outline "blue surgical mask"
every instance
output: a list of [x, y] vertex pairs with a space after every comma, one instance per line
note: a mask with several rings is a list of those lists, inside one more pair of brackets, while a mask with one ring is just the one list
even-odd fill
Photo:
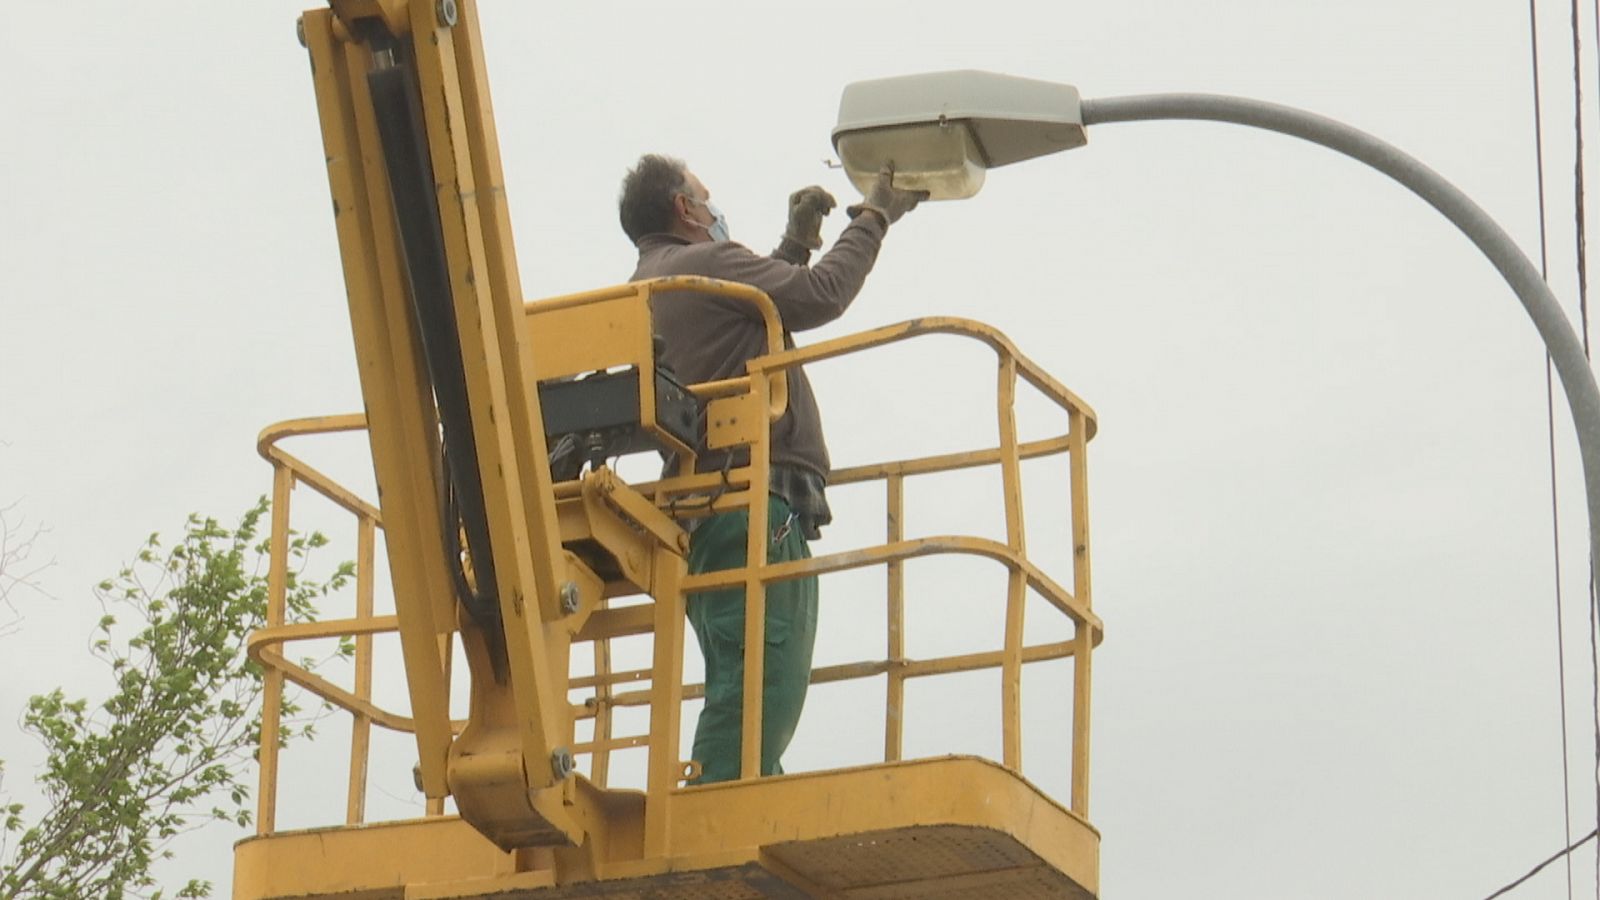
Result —
[[693, 202], [704, 206], [713, 217], [713, 222], [710, 226], [706, 226], [709, 235], [713, 241], [720, 242], [729, 240], [730, 236], [727, 219], [716, 205], [708, 201], [703, 201], [685, 194], [686, 198]]
[[728, 224], [725, 216], [715, 205], [708, 202], [706, 205], [708, 210], [713, 216], [714, 220], [708, 231], [713, 241], [721, 242], [730, 240]]

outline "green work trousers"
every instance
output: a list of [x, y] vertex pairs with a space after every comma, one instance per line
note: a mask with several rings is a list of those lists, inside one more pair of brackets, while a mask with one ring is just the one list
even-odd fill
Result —
[[[736, 587], [688, 595], [687, 612], [705, 662], [705, 705], [696, 726], [692, 758], [700, 763], [701, 772], [694, 785], [737, 779], [740, 770], [744, 659], [744, 589]], [[761, 775], [782, 774], [780, 759], [795, 733], [809, 684], [818, 610], [818, 579], [814, 576], [772, 583], [766, 593], [765, 650], [763, 692]], [[694, 574], [742, 567], [746, 560], [748, 513], [743, 510], [713, 516], [693, 531], [688, 570]], [[787, 503], [777, 496], [770, 497], [767, 534], [768, 563], [810, 558], [809, 546]]]

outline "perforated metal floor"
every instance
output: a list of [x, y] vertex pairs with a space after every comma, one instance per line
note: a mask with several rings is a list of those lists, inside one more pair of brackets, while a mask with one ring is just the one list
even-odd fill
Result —
[[962, 826], [918, 826], [829, 839], [793, 842], [767, 847], [765, 856], [806, 882], [806, 888], [797, 887], [758, 864], [610, 882], [472, 895], [487, 900], [576, 900], [583, 897], [619, 900], [875, 900], [1095, 900], [1091, 896], [1007, 835], [990, 829]]
[[812, 895], [797, 889], [757, 864], [752, 863], [743, 866], [692, 872], [675, 873], [614, 882], [601, 882], [531, 890], [523, 890], [471, 895], [486, 900], [577, 900], [581, 898], [602, 898], [606, 900], [808, 900]]
[[794, 900], [1093, 900], [1098, 883], [1098, 832], [1011, 772], [987, 760], [952, 757], [772, 778], [683, 790], [672, 795], [671, 851], [646, 860], [629, 859], [607, 869], [608, 881], [553, 885], [557, 874], [546, 866], [519, 873], [513, 859], [456, 817], [273, 834], [245, 840], [236, 849], [236, 896], [244, 900], [299, 898], [388, 900]]
[[911, 827], [835, 838], [780, 844], [766, 848], [766, 854], [806, 879], [829, 896], [858, 900], [983, 900], [1002, 897], [1011, 900], [1094, 900], [1093, 896], [1050, 867], [1009, 835], [986, 828], [947, 825]]

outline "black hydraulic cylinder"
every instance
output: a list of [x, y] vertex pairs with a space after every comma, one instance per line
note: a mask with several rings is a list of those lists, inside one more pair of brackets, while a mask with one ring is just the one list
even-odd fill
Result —
[[[439, 414], [450, 494], [459, 513], [475, 573], [476, 592], [463, 589], [459, 560], [451, 560], [461, 598], [469, 613], [493, 635], [500, 633], [495, 571], [448, 268], [431, 160], [418, 106], [418, 93], [412, 65], [392, 46], [378, 55], [387, 62], [368, 73], [368, 83], [384, 157], [409, 282], [411, 306]], [[458, 546], [455, 535], [446, 533], [446, 546]], [[442, 527], [453, 530], [458, 525], [448, 516]]]

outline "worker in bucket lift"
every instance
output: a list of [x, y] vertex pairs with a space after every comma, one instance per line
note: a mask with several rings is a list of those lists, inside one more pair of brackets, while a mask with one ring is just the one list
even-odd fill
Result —
[[[623, 180], [619, 204], [621, 226], [640, 254], [632, 280], [681, 275], [703, 276], [750, 285], [769, 294], [782, 321], [785, 346], [793, 346], [792, 333], [821, 326], [840, 317], [859, 293], [887, 230], [927, 194], [893, 188], [891, 171], [885, 169], [863, 201], [847, 209], [851, 221], [830, 250], [809, 266], [810, 254], [822, 248], [821, 224], [837, 202], [820, 186], [805, 187], [790, 196], [788, 225], [777, 249], [765, 257], [730, 239], [726, 220], [711, 200], [711, 193], [680, 159], [651, 154], [643, 156]], [[816, 399], [802, 368], [789, 369], [788, 409], [771, 428], [771, 496], [767, 523], [769, 563], [809, 558], [809, 543], [832, 518], [823, 492], [831, 469]], [[695, 730], [692, 757], [701, 767], [696, 785], [736, 779], [740, 771], [744, 619], [742, 587], [690, 594], [686, 609], [705, 662], [705, 704]], [[689, 384], [742, 376], [750, 359], [767, 351], [764, 324], [755, 309], [731, 298], [679, 290], [654, 305], [653, 318], [663, 365]], [[761, 775], [782, 774], [781, 757], [795, 733], [809, 683], [817, 618], [818, 583], [813, 576], [772, 583], [766, 597]], [[712, 515], [693, 528], [688, 566], [692, 574], [741, 567], [746, 560], [748, 513], [741, 510]], [[725, 454], [706, 453], [699, 456], [699, 471], [716, 471], [730, 463]]]

